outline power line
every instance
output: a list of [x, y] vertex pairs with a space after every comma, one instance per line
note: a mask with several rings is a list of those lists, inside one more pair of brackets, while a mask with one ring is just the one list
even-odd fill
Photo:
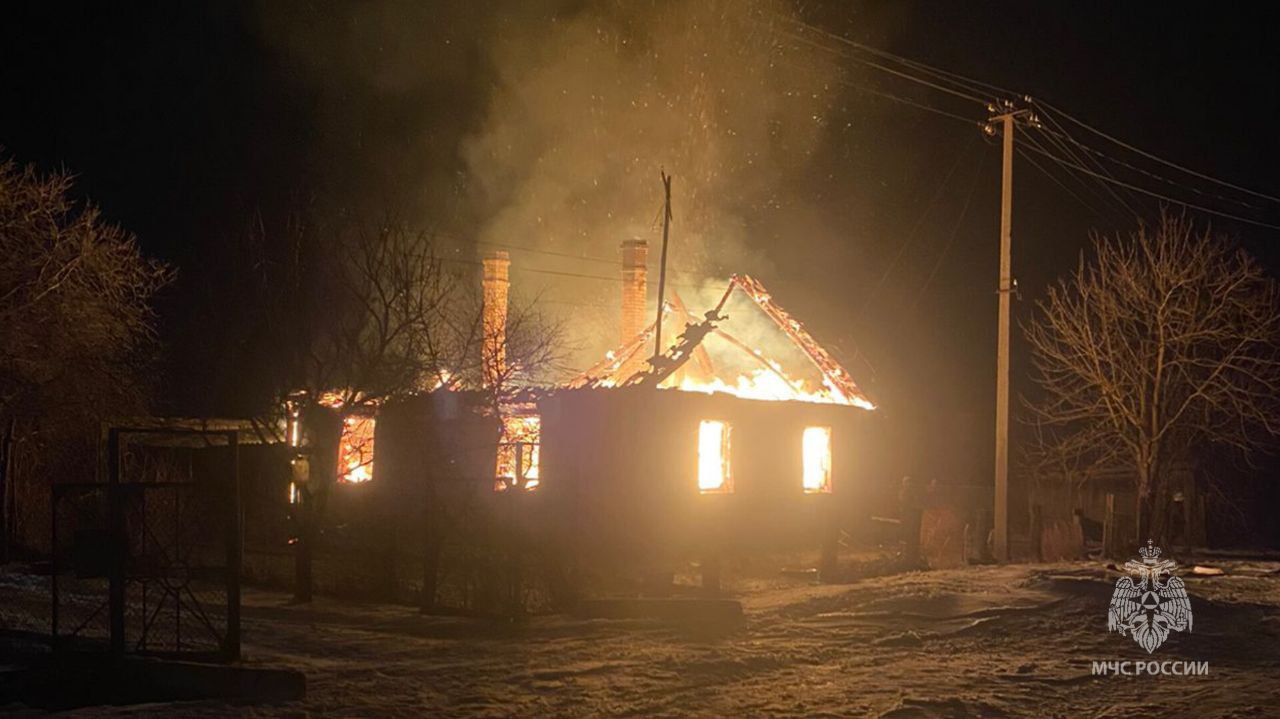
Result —
[[[1115, 218], [1108, 213], [1098, 209], [1083, 198], [1069, 186], [1037, 161], [1027, 150], [1020, 146], [1016, 148], [1021, 156], [1040, 172], [1060, 187], [1084, 207], [1102, 220], [1110, 221]], [[1111, 212], [1114, 208], [1106, 203], [1106, 198], [1102, 197], [1086, 180], [1073, 173], [1064, 170], [1066, 177], [1074, 181], [1095, 198], [1103, 202], [1101, 206]]]
[[[1141, 217], [1141, 213], [1137, 212], [1126, 200], [1119, 195], [1113, 187], [1105, 182], [1099, 181], [1098, 185], [1112, 199], [1110, 200], [1095, 191], [1081, 178], [1075, 177], [1081, 184], [1103, 202], [1110, 202], [1121, 209], [1121, 217]], [[1028, 133], [1023, 133], [1020, 143], [1046, 155], [1052, 154], [1047, 150]], [[1083, 161], [1077, 156], [1068, 151], [1063, 153], [1079, 165], [1083, 166]], [[1109, 174], [1104, 172], [1104, 179], [1111, 181], [1116, 179]]]
[[908, 99], [845, 80], [839, 80], [841, 84], [856, 90], [874, 95], [936, 114], [963, 122], [970, 125], [983, 126], [982, 122]]
[[[623, 279], [619, 276], [608, 276], [552, 270], [541, 268], [533, 268], [523, 267], [516, 270], [546, 275], [603, 281], [614, 283], [622, 283]], [[698, 285], [684, 284], [673, 284], [673, 286], [697, 291], [704, 288]]]
[[[517, 272], [526, 272], [554, 276], [594, 280], [615, 283], [623, 283], [622, 276], [608, 276], [547, 269], [533, 267], [517, 266], [512, 269]], [[462, 258], [441, 257], [440, 261], [471, 266], [482, 266], [482, 262], [478, 260]], [[703, 290], [704, 286], [682, 283], [676, 283], [671, 286], [697, 291]]]
[[855, 56], [840, 52], [836, 49], [791, 35], [793, 37], [831, 52], [835, 52], [846, 58], [933, 88], [986, 106], [990, 103], [990, 99], [983, 99], [977, 95], [985, 89], [1008, 95], [1015, 94], [1001, 88], [912, 60], [858, 42], [795, 18], [784, 18], [788, 22], [845, 45], [878, 57], [895, 62], [932, 76], [940, 81], [949, 82], [956, 87], [963, 88], [966, 92], [940, 86], [927, 80], [897, 71]]
[[908, 309], [909, 313], [915, 309], [926, 294], [940, 266], [952, 247], [967, 214], [978, 184], [978, 180], [981, 175], [981, 171], [985, 164], [986, 155], [982, 154], [979, 158], [962, 210], [953, 227], [952, 232], [930, 271], [925, 281], [919, 290], [914, 301]]
[[1058, 157], [1032, 145], [1027, 145], [1034, 151], [1061, 165], [1071, 168], [1104, 181], [1108, 182], [1178, 205], [1210, 214], [1270, 229], [1280, 230], [1280, 225], [1271, 224], [1216, 210], [1200, 205], [1183, 201], [1116, 179], [1101, 175], [1079, 165]]
[[[517, 245], [487, 241], [476, 241], [476, 244], [523, 252], [557, 257], [574, 260], [594, 262], [616, 267], [620, 267], [620, 261], [616, 259], [609, 259], [588, 255], [578, 255]], [[679, 268], [668, 268], [669, 272], [698, 276], [706, 276], [709, 272]]]
[[[1098, 162], [1087, 155], [1082, 156], [1061, 140], [1044, 129], [1042, 124], [1037, 122], [1032, 125], [1032, 129], [1040, 129], [1046, 132], [1045, 137], [1049, 143], [1055, 146], [1069, 158], [1081, 165], [1088, 166], [1090, 160], [1093, 160], [1093, 168], [1113, 179], [1114, 175]], [[1138, 214], [1131, 205], [1122, 198], [1110, 185], [1098, 183], [1123, 209], [1128, 211], [1131, 215], [1138, 216]], [[1065, 132], [1055, 118], [1050, 115], [1045, 115], [1046, 119]], [[1025, 134], [1024, 139], [1034, 143], [1034, 138], [1029, 134]], [[1077, 178], [1083, 186], [1087, 186], [1083, 181]]]
[[1257, 197], [1280, 203], [1280, 197], [1258, 192], [1199, 172], [1162, 158], [1118, 139], [1089, 125], [1047, 102], [1035, 101], [1039, 105], [1059, 114], [1079, 126], [1113, 143], [1142, 156], [1196, 177]]
[[616, 266], [620, 265], [617, 259], [608, 259], [586, 255], [576, 255], [569, 253], [559, 252], [497, 242], [476, 240], [476, 244], [490, 246], [499, 248], [554, 256], [577, 260], [594, 262]]
[[[1162, 199], [1206, 212], [1267, 227], [1271, 225], [1174, 199], [1118, 179], [1093, 158], [1079, 156], [1063, 143], [1069, 142], [1083, 151], [1159, 181], [1201, 195], [1251, 208], [1250, 203], [1185, 185], [1109, 155], [1087, 145], [1075, 138], [1051, 116], [1057, 113], [1077, 125], [1125, 149], [1189, 175], [1253, 196], [1279, 203], [1280, 198], [1219, 179], [1165, 159], [1125, 142], [1090, 125], [1049, 103], [1027, 98], [1042, 109], [1042, 114], [1057, 127], [1057, 131], [1039, 127], [1062, 154], [1070, 157], [1078, 170], [1104, 183], [1107, 192], [1131, 214], [1138, 214], [1131, 205], [1119, 196], [1111, 185]], [[795, 26], [859, 51], [893, 62], [951, 85], [947, 87], [910, 73], [897, 70], [784, 30], [783, 34], [802, 42], [919, 84], [968, 100], [987, 103], [976, 94], [987, 91], [1010, 96], [1018, 95], [1005, 88], [907, 58], [858, 42], [795, 18], [778, 16]], [[930, 106], [852, 83], [844, 82], [847, 86], [941, 115], [968, 122], [967, 118]], [[1040, 148], [1040, 153], [1048, 156], [1052, 154]], [[1092, 163], [1096, 169], [1091, 170], [1086, 166]]]
[[[1021, 156], [1040, 172], [1060, 187], [1084, 207], [1101, 219], [1108, 219], [1105, 214], [1095, 208], [1082, 198], [1073, 190], [1046, 169], [1028, 152], [1023, 147], [1019, 146], [1018, 151]], [[1069, 178], [1075, 176], [1068, 173]]]
[[975, 102], [985, 107], [989, 105], [989, 101], [977, 96], [938, 84], [929, 80], [894, 69], [867, 59], [843, 53], [837, 49], [797, 34], [782, 30], [783, 35], [816, 48], [828, 51], [850, 60], [927, 87], [967, 100]]
[[1015, 98], [1021, 94], [1001, 87], [940, 68], [928, 65], [922, 62], [891, 53], [885, 50], [864, 44], [797, 19], [792, 18], [792, 21], [815, 32], [826, 36], [846, 45], [883, 58], [894, 61], [951, 82], [976, 94], [984, 91]]
[[[983, 123], [972, 118], [944, 110], [940, 108], [848, 80], [841, 78], [835, 81], [843, 86], [862, 92], [886, 99], [968, 124], [983, 127]], [[785, 65], [796, 69], [803, 69], [800, 65], [782, 60]]]
[[1206, 192], [1198, 188], [1183, 184], [1154, 172], [1141, 168], [1097, 150], [1064, 133], [1060, 134], [1046, 128], [1038, 128], [1042, 132], [1052, 136], [1058, 136], [1060, 140], [1072, 143], [1085, 152], [1114, 163], [1132, 171], [1139, 173], [1166, 184], [1186, 190], [1207, 197], [1239, 205], [1246, 208], [1257, 210], [1257, 207], [1242, 200], [1210, 192]]
[[538, 300], [538, 303], [545, 304], [550, 304], [570, 306], [588, 309], [610, 310], [615, 309], [603, 303], [587, 303], [543, 298]]
[[868, 294], [867, 299], [854, 318], [861, 318], [874, 301], [880, 289], [909, 245], [911, 245], [923, 224], [929, 209], [935, 204], [963, 159], [967, 157], [967, 151], [961, 151], [948, 172], [938, 186], [924, 211], [920, 213], [915, 224], [890, 261], [879, 279]]

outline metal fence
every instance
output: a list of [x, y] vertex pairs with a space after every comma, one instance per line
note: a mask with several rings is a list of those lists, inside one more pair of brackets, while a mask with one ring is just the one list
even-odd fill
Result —
[[238, 470], [237, 432], [140, 428], [111, 428], [107, 434], [107, 482], [54, 485], [52, 506], [51, 627], [54, 647], [232, 660], [239, 656], [239, 586], [242, 533]]

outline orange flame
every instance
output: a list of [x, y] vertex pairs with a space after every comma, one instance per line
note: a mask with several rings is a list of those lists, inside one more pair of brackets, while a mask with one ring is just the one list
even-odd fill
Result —
[[343, 419], [343, 426], [339, 449], [339, 481], [351, 483], [362, 483], [373, 479], [374, 438], [376, 421], [373, 417], [349, 415]]
[[496, 466], [496, 490], [503, 491], [510, 487], [520, 486], [523, 477], [522, 489], [535, 490], [540, 485], [539, 458], [541, 424], [539, 415], [511, 415], [503, 417]]

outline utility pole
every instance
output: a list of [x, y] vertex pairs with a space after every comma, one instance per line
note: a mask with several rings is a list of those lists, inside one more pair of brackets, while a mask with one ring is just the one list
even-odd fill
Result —
[[669, 226], [672, 217], [671, 206], [671, 176], [660, 170], [664, 190], [663, 235], [660, 259], [659, 287], [658, 291], [657, 314], [655, 329], [655, 345], [654, 358], [662, 354], [662, 325], [664, 312], [665, 294], [665, 282], [668, 248]]
[[994, 554], [997, 561], [1003, 562], [1009, 560], [1008, 513], [1008, 451], [1009, 405], [1010, 329], [1010, 309], [1011, 295], [1015, 287], [1011, 272], [1012, 212], [1012, 179], [1015, 121], [1021, 116], [1031, 114], [1027, 109], [1015, 110], [1011, 103], [1004, 103], [1002, 114], [992, 116], [984, 131], [994, 135], [996, 123], [1000, 123], [1003, 143], [1000, 254], [998, 289], [999, 302], [996, 413], [994, 506]]

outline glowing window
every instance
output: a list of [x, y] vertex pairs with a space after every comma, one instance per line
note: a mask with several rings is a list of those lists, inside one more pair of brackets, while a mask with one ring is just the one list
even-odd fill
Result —
[[288, 446], [293, 447], [299, 447], [301, 442], [300, 410], [291, 405], [287, 409], [286, 430]]
[[729, 493], [733, 491], [730, 467], [730, 425], [722, 421], [714, 420], [702, 420], [699, 426], [698, 445], [698, 485], [700, 493]]
[[540, 483], [539, 457], [540, 441], [540, 417], [537, 415], [505, 416], [502, 423], [502, 436], [499, 441], [496, 467], [495, 491], [502, 491], [514, 487], [530, 490], [536, 489]]
[[814, 427], [804, 428], [802, 439], [803, 467], [803, 487], [805, 493], [828, 493], [832, 491], [831, 480], [831, 427]]
[[340, 482], [363, 483], [373, 479], [375, 419], [367, 416], [349, 415], [343, 419], [343, 427], [340, 441], [338, 469]]

